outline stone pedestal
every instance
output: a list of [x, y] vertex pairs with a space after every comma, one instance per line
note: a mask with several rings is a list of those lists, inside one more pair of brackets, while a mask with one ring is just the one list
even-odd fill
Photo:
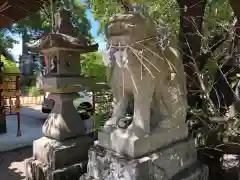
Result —
[[33, 142], [33, 157], [26, 160], [25, 164], [26, 176], [26, 180], [78, 180], [81, 175], [86, 171], [87, 159], [88, 155], [88, 150], [93, 143], [93, 138], [86, 136], [81, 136], [83, 137], [73, 138], [69, 140], [61, 141], [56, 140], [45, 137], [41, 138]]
[[81, 180], [91, 179], [108, 180], [184, 180], [208, 180], [208, 168], [201, 166], [197, 160], [197, 152], [194, 144], [194, 140], [189, 138], [187, 135], [187, 131], [186, 126], [181, 126], [181, 127], [148, 135], [142, 137], [138, 137], [135, 135], [130, 133], [125, 130], [116, 128], [109, 132], [99, 132], [99, 139], [89, 151], [88, 173], [81, 178]]
[[88, 173], [81, 176], [80, 180], [94, 180], [92, 179], [101, 180], [208, 180], [208, 167], [201, 165], [196, 161], [196, 157], [191, 154], [191, 149], [189, 154], [188, 149], [190, 142], [188, 141], [180, 141], [173, 144], [168, 147], [164, 147], [154, 152], [148, 154], [142, 157], [136, 158], [129, 158], [125, 156], [121, 156], [113, 151], [107, 150], [96, 144], [96, 145], [89, 150]]
[[[174, 142], [183, 141], [181, 140], [186, 139], [188, 130], [186, 124], [181, 125], [183, 126], [177, 126], [179, 127], [169, 129], [159, 128], [156, 132], [149, 134], [142, 135], [138, 135], [126, 129], [114, 128], [108, 128], [108, 130], [105, 130], [98, 133], [98, 144], [103, 147], [105, 148], [113, 151], [120, 154], [123, 154], [129, 157], [134, 158], [140, 157], [145, 155], [148, 153], [153, 152], [160, 148], [171, 145]], [[195, 153], [195, 148], [194, 151]]]

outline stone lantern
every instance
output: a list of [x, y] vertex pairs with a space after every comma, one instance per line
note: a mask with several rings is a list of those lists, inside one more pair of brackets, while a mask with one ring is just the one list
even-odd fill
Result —
[[[33, 142], [33, 157], [27, 160], [26, 164], [27, 178], [31, 180], [49, 179], [53, 180], [58, 179], [73, 179], [81, 175], [83, 165], [88, 159], [87, 153], [90, 146], [93, 145], [93, 139], [89, 136], [86, 135], [86, 129], [83, 121], [77, 112], [73, 104], [73, 100], [79, 97], [78, 92], [90, 86], [94, 86], [94, 83], [80, 75], [80, 54], [95, 51], [98, 49], [98, 44], [93, 44], [85, 38], [78, 38], [74, 32], [74, 28], [69, 20], [70, 12], [64, 9], [60, 9], [57, 13], [55, 18], [56, 32], [48, 35], [33, 46], [37, 47], [47, 58], [48, 67], [49, 67], [47, 74], [43, 78], [43, 90], [50, 93], [50, 98], [55, 99], [55, 104], [49, 116], [43, 126], [43, 132], [45, 136]], [[40, 173], [42, 177], [38, 177]]]
[[43, 127], [43, 132], [45, 136], [54, 138], [60, 140], [71, 138], [71, 137], [85, 134], [85, 130], [83, 121], [79, 120], [79, 116], [73, 104], [73, 100], [79, 97], [78, 92], [86, 88], [86, 83], [84, 79], [80, 74], [80, 54], [90, 52], [97, 50], [98, 46], [97, 44], [92, 44], [88, 40], [84, 39], [78, 39], [74, 34], [73, 28], [71, 28], [71, 24], [67, 21], [65, 21], [59, 17], [64, 17], [69, 12], [63, 10], [58, 13], [58, 18], [57, 22], [59, 25], [59, 29], [56, 34], [52, 34], [48, 36], [43, 40], [41, 44], [41, 48], [43, 53], [47, 58], [47, 68], [48, 66], [47, 75], [43, 79], [43, 87], [44, 91], [51, 93], [50, 97], [55, 100], [55, 105], [52, 111]]

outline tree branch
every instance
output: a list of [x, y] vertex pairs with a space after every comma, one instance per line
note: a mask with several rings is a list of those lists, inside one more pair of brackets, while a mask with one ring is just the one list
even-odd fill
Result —
[[223, 42], [225, 42], [229, 36], [229, 33], [227, 31], [223, 31], [225, 32], [221, 34], [216, 34], [209, 42], [208, 49], [207, 51], [201, 54], [197, 57], [197, 61], [195, 62], [199, 62], [199, 70], [202, 71], [202, 70], [206, 64], [209, 58], [211, 58], [211, 57], [215, 50], [223, 44]]
[[129, 0], [117, 0], [118, 3], [121, 4], [122, 8], [127, 12], [128, 12], [132, 10], [131, 5], [132, 4], [127, 1]]

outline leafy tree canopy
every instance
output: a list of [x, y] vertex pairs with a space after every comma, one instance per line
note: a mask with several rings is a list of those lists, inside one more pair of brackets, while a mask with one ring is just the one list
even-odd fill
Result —
[[[178, 34], [179, 28], [179, 6], [177, 0], [152, 0], [148, 1], [140, 0], [130, 0], [131, 3], [136, 3], [144, 5], [148, 10], [149, 15], [154, 19], [157, 24], [162, 20], [169, 29], [176, 34]], [[223, 28], [229, 27], [230, 21], [233, 17], [233, 13], [229, 5], [228, 1], [224, 0], [208, 0], [208, 2], [205, 14], [205, 19], [204, 25], [206, 30], [207, 36], [212, 36], [213, 31], [216, 31], [216, 27], [217, 28], [225, 27]], [[96, 20], [99, 20], [101, 25], [99, 29], [99, 33], [102, 33], [107, 22], [110, 16], [116, 13], [124, 11], [121, 5], [118, 0], [86, 0], [86, 2], [92, 9], [93, 15]]]
[[[9, 29], [12, 32], [20, 34], [24, 34], [29, 38], [35, 38], [39, 36], [40, 34], [45, 33], [49, 33], [51, 30], [52, 26], [51, 17], [51, 12], [52, 14], [50, 7], [46, 7], [41, 10], [35, 14], [28, 17], [22, 20], [18, 23], [12, 25]], [[77, 0], [66, 0], [65, 1], [61, 0], [57, 0], [56, 3], [56, 10], [62, 7], [69, 9], [72, 13], [71, 21], [76, 31], [76, 32], [79, 36], [82, 35], [87, 37], [91, 36], [89, 31], [91, 27], [89, 20], [87, 18], [86, 13], [86, 9], [84, 5], [84, 4]], [[65, 4], [69, 1], [70, 6], [69, 7]]]
[[0, 57], [0, 58], [4, 65], [4, 67], [3, 72], [6, 73], [20, 73], [20, 71], [18, 67], [17, 67], [15, 62], [12, 61], [7, 59], [3, 56]]
[[105, 82], [106, 80], [106, 67], [103, 63], [102, 58], [102, 56], [100, 52], [91, 52], [93, 53], [89, 53], [82, 55], [81, 66], [81, 72], [83, 72], [86, 76], [94, 78], [96, 81], [101, 82]]

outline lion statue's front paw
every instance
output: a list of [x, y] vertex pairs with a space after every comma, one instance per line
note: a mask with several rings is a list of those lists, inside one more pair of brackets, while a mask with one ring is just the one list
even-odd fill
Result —
[[107, 132], [113, 131], [111, 130], [114, 129], [117, 127], [117, 121], [116, 120], [111, 118], [112, 119], [107, 120], [104, 125], [103, 130]]

